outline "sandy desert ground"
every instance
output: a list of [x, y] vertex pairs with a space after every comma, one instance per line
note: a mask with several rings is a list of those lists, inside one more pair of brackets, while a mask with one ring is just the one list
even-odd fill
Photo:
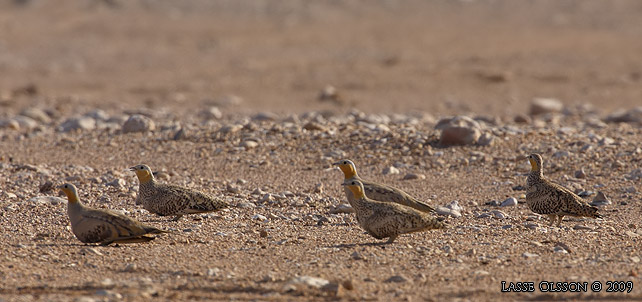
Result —
[[[503, 0], [443, 1], [117, 1], [16, 1], [0, 1], [0, 289], [0, 301], [124, 301], [171, 300], [331, 301], [642, 300], [640, 273], [642, 148], [642, 4], [638, 1], [515, 1]], [[449, 228], [400, 236], [393, 244], [384, 245], [364, 232], [346, 209], [341, 174], [331, 163], [347, 157], [355, 161], [361, 177], [396, 186], [443, 210], [462, 214], [448, 219]], [[91, 207], [113, 209], [170, 232], [148, 243], [99, 246], [82, 244], [71, 234], [65, 200], [54, 187], [65, 182], [77, 184], [81, 199]], [[532, 214], [525, 204], [524, 187], [530, 166], [524, 156], [534, 151], [544, 155], [546, 176], [593, 201], [600, 191], [610, 200], [599, 207], [604, 219], [566, 217], [561, 227], [549, 227], [547, 218]], [[160, 180], [208, 192], [226, 200], [231, 207], [219, 212], [187, 216], [176, 222], [152, 214], [134, 204], [139, 184], [129, 167], [143, 162], [153, 167]], [[442, 144], [438, 122], [461, 115], [481, 137], [469, 144], [453, 146]], [[589, 285], [587, 292], [550, 292], [545, 281]], [[533, 292], [502, 292], [502, 282], [534, 282]], [[542, 97], [555, 100], [539, 112], [533, 107]], [[610, 281], [626, 292], [606, 292]], [[137, 127], [127, 126], [127, 119], [145, 121]], [[512, 196], [518, 205], [499, 205]]]

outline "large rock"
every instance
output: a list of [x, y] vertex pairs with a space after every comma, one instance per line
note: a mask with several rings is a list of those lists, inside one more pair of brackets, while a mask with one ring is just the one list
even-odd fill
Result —
[[128, 118], [125, 122], [122, 127], [122, 133], [139, 132], [143, 132], [152, 131], [155, 129], [155, 125], [154, 121], [150, 118], [139, 114], [134, 114]]
[[622, 122], [627, 123], [637, 123], [642, 124], [642, 106], [627, 110], [620, 110], [613, 113], [608, 116], [604, 119], [607, 122], [614, 122], [618, 123]]
[[563, 104], [559, 100], [550, 98], [536, 98], [531, 102], [530, 109], [530, 115], [536, 115], [550, 113], [560, 113], [563, 109]]
[[18, 123], [19, 129], [30, 130], [32, 130], [38, 126], [38, 122], [35, 120], [29, 117], [21, 115], [19, 115], [11, 119], [16, 122]]
[[440, 140], [440, 144], [448, 146], [451, 145], [468, 145], [477, 143], [477, 142], [481, 135], [481, 127], [478, 122], [466, 116], [458, 116], [440, 120], [435, 127], [435, 129], [442, 129]]
[[21, 113], [21, 115], [26, 116], [41, 123], [46, 124], [50, 123], [51, 119], [47, 113], [43, 110], [39, 108], [33, 107], [32, 107], [24, 109]]

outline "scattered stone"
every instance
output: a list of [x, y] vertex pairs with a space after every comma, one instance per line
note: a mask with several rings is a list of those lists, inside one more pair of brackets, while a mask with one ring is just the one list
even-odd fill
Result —
[[104, 122], [109, 120], [110, 118], [108, 114], [103, 110], [99, 109], [95, 109], [83, 115], [86, 117], [89, 117], [97, 121], [101, 121]]
[[32, 203], [41, 204], [49, 204], [53, 205], [64, 204], [68, 201], [67, 200], [59, 197], [53, 196], [38, 196], [30, 199], [28, 201]]
[[481, 146], [492, 146], [495, 141], [495, 137], [492, 133], [488, 132], [484, 132], [486, 133], [483, 133], [479, 139], [478, 138], [477, 144]]
[[269, 193], [265, 193], [261, 199], [258, 201], [261, 203], [269, 202], [274, 201], [274, 199], [273, 195]]
[[240, 193], [240, 189], [235, 185], [230, 183], [228, 183], [226, 187], [227, 192], [231, 193], [236, 194]]
[[243, 125], [238, 124], [235, 124], [231, 125], [226, 125], [220, 128], [219, 131], [224, 134], [230, 134], [235, 133], [243, 129]]
[[257, 205], [251, 202], [239, 202], [237, 205], [238, 208], [255, 208], [256, 206]]
[[575, 230], [593, 230], [593, 228], [585, 225], [580, 224], [576, 224], [573, 228]]
[[252, 117], [252, 120], [259, 121], [274, 121], [278, 119], [278, 115], [275, 114], [270, 112], [262, 112], [257, 114]]
[[38, 125], [37, 121], [31, 118], [25, 116], [19, 115], [12, 119], [13, 122], [17, 123], [18, 127], [17, 126], [16, 128], [14, 124], [10, 122], [9, 126], [4, 126], [6, 127], [16, 129], [32, 130], [38, 126]]
[[111, 290], [104, 289], [100, 289], [95, 292], [95, 295], [105, 297], [110, 300], [122, 300], [123, 296], [121, 294]]
[[559, 248], [563, 249], [566, 253], [571, 253], [571, 250], [568, 245], [562, 242], [557, 242], [555, 246], [555, 248]]
[[211, 277], [217, 277], [221, 275], [221, 270], [218, 268], [208, 268], [206, 274]]
[[63, 132], [78, 131], [88, 130], [92, 130], [96, 128], [96, 122], [94, 118], [84, 116], [82, 117], [78, 117], [70, 118], [63, 122], [59, 127], [59, 131]]
[[138, 270], [138, 266], [134, 263], [128, 263], [123, 270], [123, 272], [134, 272]]
[[155, 125], [154, 121], [150, 118], [139, 114], [134, 114], [128, 118], [122, 127], [122, 132], [125, 133], [142, 132], [146, 132], [155, 130]]
[[455, 200], [446, 205], [447, 208], [460, 212], [463, 211], [463, 207], [460, 206], [457, 200]]
[[383, 175], [395, 175], [400, 173], [399, 169], [398, 169], [393, 166], [389, 166], [389, 167], [384, 168], [383, 172], [382, 170]]
[[53, 182], [52, 182], [48, 180], [49, 181], [47, 181], [40, 185], [39, 190], [40, 193], [44, 193], [55, 190], [54, 189], [54, 185]]
[[642, 179], [642, 169], [636, 169], [632, 171], [626, 176], [627, 179], [632, 180], [638, 180]]
[[254, 220], [267, 221], [268, 219], [267, 217], [260, 214], [256, 214], [251, 217]]
[[403, 283], [411, 281], [406, 277], [401, 275], [394, 275], [396, 276], [392, 276], [384, 281], [384, 282], [389, 283]]
[[221, 111], [218, 107], [214, 106], [211, 106], [201, 111], [199, 115], [203, 118], [207, 120], [217, 119], [221, 119], [223, 115]]
[[255, 148], [259, 145], [258, 142], [257, 142], [253, 140], [246, 140], [241, 143], [241, 147], [243, 147], [247, 150]]
[[364, 260], [364, 257], [358, 252], [356, 251], [351, 254], [351, 259], [356, 260]]
[[513, 197], [509, 197], [500, 204], [500, 207], [515, 206], [518, 204], [518, 200], [517, 199]]
[[561, 112], [563, 108], [563, 104], [559, 100], [550, 98], [536, 98], [532, 100], [530, 107], [530, 115], [537, 115], [549, 113], [557, 113]]
[[637, 193], [637, 189], [634, 186], [630, 186], [624, 189], [625, 194], [626, 193], [628, 193], [632, 194]]
[[321, 91], [318, 98], [321, 101], [330, 101], [339, 104], [341, 104], [343, 101], [340, 95], [335, 87], [330, 85], [326, 85]]
[[268, 237], [268, 233], [267, 230], [263, 229], [262, 228], [259, 232], [259, 236], [262, 238], [264, 238]]
[[296, 290], [298, 285], [304, 285], [310, 287], [319, 289], [329, 284], [330, 283], [328, 280], [320, 278], [308, 276], [301, 276], [293, 278], [287, 282], [283, 289], [283, 290], [287, 292], [291, 291]]
[[534, 253], [524, 252], [522, 255], [523, 257], [528, 258], [532, 258], [539, 257], [539, 255]]
[[175, 133], [172, 138], [175, 141], [182, 140], [186, 138], [187, 136], [186, 132], [184, 128], [179, 128]]
[[490, 213], [493, 214], [493, 218], [500, 219], [504, 219], [508, 217], [509, 216], [505, 213], [499, 210], [494, 210]]
[[612, 203], [606, 196], [603, 192], [599, 191], [598, 192], [596, 196], [595, 196], [590, 204], [590, 205], [595, 206], [602, 206], [609, 205]]
[[486, 212], [484, 213], [483, 213], [477, 216], [477, 218], [481, 219], [491, 217], [492, 215], [490, 213]]
[[579, 169], [581, 170], [575, 171], [574, 176], [575, 178], [582, 179], [586, 178], [586, 174], [583, 169], [584, 168]]
[[349, 213], [353, 213], [356, 211], [350, 205], [344, 204], [339, 204], [338, 206], [334, 207], [331, 208], [329, 212], [330, 214]]
[[12, 119], [13, 120], [0, 120], [0, 128], [4, 128], [16, 130], [20, 129], [20, 125], [19, 124], [16, 120]]
[[35, 107], [31, 107], [24, 109], [20, 114], [20, 115], [28, 117], [43, 124], [49, 124], [51, 121], [51, 119], [47, 113], [43, 110], [39, 108]]
[[468, 145], [477, 143], [477, 142], [481, 135], [481, 128], [478, 122], [466, 116], [455, 116], [457, 117], [443, 119], [439, 121], [435, 127], [438, 130], [442, 130], [440, 138], [440, 144], [447, 146], [454, 145]]
[[449, 216], [456, 218], [457, 218], [461, 217], [461, 211], [459, 210], [452, 209], [446, 206], [446, 207], [441, 206], [437, 206], [435, 209], [435, 212], [440, 215]]
[[91, 254], [101, 256], [103, 256], [103, 254], [99, 251], [96, 249], [92, 247], [86, 247], [88, 248], [83, 248], [81, 249], [81, 253], [86, 254], [84, 255]]
[[328, 129], [320, 124], [315, 122], [307, 122], [303, 127], [303, 129], [310, 131], [327, 131]]
[[609, 115], [604, 119], [606, 122], [621, 123], [635, 123], [642, 124], [642, 106], [636, 107], [629, 110], [619, 110]]
[[426, 179], [426, 176], [423, 174], [407, 173], [403, 178], [403, 180], [414, 180], [419, 179], [421, 180]]
[[125, 189], [126, 183], [127, 182], [123, 179], [117, 178], [106, 184], [108, 186], [114, 187], [115, 188], [121, 190]]
[[531, 123], [531, 119], [529, 116], [521, 114], [519, 114], [514, 117], [514, 121], [515, 123], [526, 124]]
[[242, 104], [244, 100], [240, 97], [235, 95], [226, 95], [224, 96], [219, 98], [209, 103], [212, 103], [218, 106], [223, 107], [227, 107], [238, 106]]

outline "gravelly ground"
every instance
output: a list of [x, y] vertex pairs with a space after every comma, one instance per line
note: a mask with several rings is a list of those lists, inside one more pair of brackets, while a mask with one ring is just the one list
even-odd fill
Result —
[[[359, 2], [302, 5], [287, 1], [261, 4], [192, 1], [179, 7], [165, 2], [109, 5], [104, 2], [67, 2], [58, 7], [37, 0], [26, 6], [1, 3], [0, 71], [11, 76], [0, 81], [0, 237], [0, 300], [147, 300], [153, 297], [165, 300], [518, 300], [583, 299], [622, 300], [642, 299], [640, 287], [640, 171], [642, 119], [632, 108], [639, 105], [640, 44], [637, 2], [572, 1], [517, 5], [507, 1], [409, 3], [383, 2], [366, 6]], [[434, 205], [446, 205], [456, 200], [463, 209], [461, 218], [449, 218], [449, 229], [401, 236], [393, 245], [379, 245], [359, 228], [352, 214], [332, 214], [336, 206], [345, 202], [341, 186], [342, 174], [330, 164], [343, 157], [354, 160], [362, 177], [396, 186]], [[173, 231], [149, 243], [100, 247], [80, 244], [70, 231], [64, 199], [31, 199], [60, 194], [42, 185], [49, 181], [55, 185], [67, 181], [77, 184], [82, 200], [92, 206], [119, 210], [144, 222]], [[529, 165], [524, 156], [533, 151], [544, 155], [546, 176], [576, 191], [604, 192], [613, 203], [600, 208], [602, 220], [566, 218], [561, 228], [549, 227], [546, 219], [531, 214], [524, 202], [523, 190]], [[126, 168], [144, 162], [161, 173], [159, 179], [217, 194], [233, 205], [225, 211], [187, 217], [175, 223], [134, 206], [138, 180]], [[435, 124], [443, 117], [455, 114], [476, 118], [482, 132], [494, 137], [490, 145], [441, 146]], [[602, 282], [604, 288], [598, 293], [546, 293], [537, 288], [541, 281]], [[565, 106], [562, 112], [527, 117], [531, 97], [556, 97]], [[138, 112], [155, 122], [155, 129], [139, 133], [122, 133], [124, 120]], [[533, 281], [535, 293], [501, 293], [501, 281]], [[91, 116], [94, 129], [63, 132], [64, 121], [83, 115]], [[608, 280], [632, 281], [631, 293], [605, 293]], [[337, 87], [341, 98], [317, 101], [318, 92], [327, 84]], [[632, 113], [633, 121], [625, 123], [608, 122], [617, 108]], [[322, 288], [292, 282], [301, 276], [321, 278]], [[490, 203], [516, 197], [519, 205], [505, 208]], [[34, 116], [33, 123], [13, 121], [21, 114]], [[425, 175], [425, 179], [402, 180], [409, 173]], [[503, 219], [484, 217], [496, 210], [502, 211]], [[398, 167], [400, 174], [382, 174], [390, 166]], [[17, 25], [20, 19], [29, 20], [23, 28]], [[221, 116], [208, 109], [218, 105]], [[587, 177], [574, 177], [581, 168]]]

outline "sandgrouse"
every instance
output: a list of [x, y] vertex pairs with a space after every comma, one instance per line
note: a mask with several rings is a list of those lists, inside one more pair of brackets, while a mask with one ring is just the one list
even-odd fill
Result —
[[531, 171], [527, 178], [527, 185], [526, 202], [530, 210], [539, 214], [548, 215], [552, 226], [558, 218], [557, 224], [559, 227], [564, 216], [582, 216], [596, 218], [602, 217], [597, 213], [598, 209], [596, 207], [588, 205], [584, 200], [574, 193], [566, 188], [547, 179], [543, 176], [542, 159], [541, 155], [534, 153], [527, 157], [531, 165]]
[[[338, 166], [344, 174], [345, 178], [344, 182], [348, 183], [352, 180], [357, 180], [362, 183], [365, 191], [365, 195], [370, 199], [383, 202], [396, 203], [416, 209], [422, 212], [428, 213], [435, 212], [434, 208], [420, 201], [401, 190], [390, 186], [364, 180], [358, 176], [355, 165], [351, 160], [342, 160], [333, 164]], [[352, 205], [354, 198], [353, 193], [348, 188], [344, 188], [345, 193], [349, 203]]]
[[174, 221], [180, 219], [183, 215], [209, 212], [219, 210], [228, 206], [226, 202], [216, 198], [208, 194], [187, 188], [169, 184], [162, 184], [157, 182], [149, 166], [142, 164], [130, 168], [130, 170], [135, 172], [140, 183], [139, 190], [136, 201], [136, 205], [141, 205], [150, 212], [163, 216], [175, 215]]
[[166, 233], [167, 232], [144, 224], [124, 215], [107, 210], [101, 209], [94, 209], [83, 205], [79, 198], [76, 187], [72, 184], [67, 183], [58, 187], [65, 193], [68, 199], [68, 203], [67, 210], [73, 232], [77, 239], [84, 243], [99, 243], [102, 245], [108, 245], [112, 243], [129, 243], [146, 242], [155, 239], [155, 237], [145, 235], [152, 234]]
[[365, 195], [363, 184], [358, 180], [351, 180], [343, 183], [354, 195], [354, 199], [352, 205], [355, 210], [357, 220], [360, 226], [372, 236], [377, 239], [389, 238], [386, 243], [392, 243], [399, 235], [409, 233], [422, 231], [432, 229], [438, 229], [445, 228], [446, 224], [443, 221], [426, 213], [420, 212], [412, 208], [393, 203], [389, 203], [372, 200]]

